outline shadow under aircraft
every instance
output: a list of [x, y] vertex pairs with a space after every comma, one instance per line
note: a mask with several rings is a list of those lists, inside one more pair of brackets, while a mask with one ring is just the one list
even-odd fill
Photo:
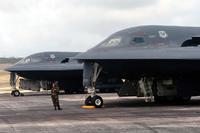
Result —
[[[70, 59], [70, 57], [74, 57], [81, 52], [40, 52], [42, 53], [37, 53], [26, 57], [14, 65], [7, 68], [4, 70], [11, 72], [10, 75], [10, 84], [12, 88], [12, 90], [11, 94], [15, 96], [19, 96], [20, 94], [19, 90], [15, 88], [17, 88], [33, 90], [37, 90], [38, 91], [42, 88], [46, 90], [50, 90], [52, 81], [58, 81], [60, 89], [65, 91], [66, 94], [79, 93], [83, 93], [84, 91], [83, 86], [82, 88], [83, 72], [83, 64], [79, 63], [75, 60]], [[113, 92], [117, 88], [121, 87], [121, 82], [117, 82], [111, 78], [102, 79], [102, 77], [97, 84], [98, 87], [101, 92], [108, 90]], [[16, 84], [19, 79], [19, 87], [15, 87], [18, 85]]]
[[84, 88], [88, 89], [90, 94], [85, 101], [85, 105], [94, 105], [97, 107], [102, 107], [103, 103], [103, 99], [96, 94], [95, 84], [99, 74], [103, 72], [119, 79], [123, 79], [124, 84], [118, 92], [119, 96], [145, 96], [146, 101], [167, 102], [188, 102], [192, 96], [196, 96], [200, 95], [200, 83], [199, 85], [200, 77], [200, 46], [200, 27], [167, 26], [151, 25], [149, 26], [141, 26], [125, 29], [115, 33], [110, 36], [93, 48], [90, 49], [84, 53], [78, 55], [73, 58], [80, 62], [84, 62], [83, 81]]

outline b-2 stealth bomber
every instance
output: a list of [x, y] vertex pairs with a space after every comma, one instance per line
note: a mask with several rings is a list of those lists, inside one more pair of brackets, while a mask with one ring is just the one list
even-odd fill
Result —
[[82, 92], [83, 91], [82, 86], [82, 75], [83, 65], [74, 60], [70, 60], [70, 57], [72, 57], [80, 53], [78, 52], [40, 52], [42, 53], [37, 53], [29, 56], [23, 59], [14, 65], [7, 68], [4, 70], [11, 72], [10, 75], [10, 84], [14, 90], [10, 93], [15, 96], [19, 96], [20, 94], [19, 90], [16, 89], [16, 86], [17, 76], [22, 77], [24, 78], [20, 79], [19, 85], [19, 88], [25, 89], [30, 88], [28, 89], [33, 89], [37, 88], [38, 89], [42, 88], [49, 89], [51, 88], [51, 82], [54, 81], [59, 81], [59, 85], [61, 89], [63, 89], [66, 93], [70, 93], [72, 91]]
[[[136, 96], [145, 96], [147, 101], [153, 100], [159, 102], [186, 102], [190, 100], [191, 96], [195, 96], [200, 95], [200, 86], [199, 82], [200, 68], [200, 27], [167, 26], [152, 25], [148, 26], [140, 26], [126, 29], [115, 33], [110, 36], [93, 48], [73, 58], [80, 62], [84, 62], [83, 82], [84, 86], [90, 94], [85, 101], [85, 105], [94, 105], [97, 107], [102, 107], [103, 101], [100, 96], [96, 95], [95, 86], [98, 75], [103, 72], [116, 78], [124, 80], [124, 86], [119, 90], [119, 95], [123, 96], [127, 95]], [[120, 92], [126, 92], [121, 94]]]

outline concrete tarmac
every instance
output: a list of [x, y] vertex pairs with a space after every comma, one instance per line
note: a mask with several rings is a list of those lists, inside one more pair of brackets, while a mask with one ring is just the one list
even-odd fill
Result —
[[104, 99], [105, 106], [100, 109], [83, 109], [79, 107], [83, 105], [85, 96], [83, 95], [61, 95], [60, 98], [61, 107], [64, 109], [61, 111], [55, 111], [53, 108], [50, 95], [41, 95], [38, 93], [30, 93], [20, 97], [13, 97], [8, 94], [0, 94], [0, 133], [70, 133], [175, 133], [200, 133], [200, 97], [196, 97], [192, 99], [191, 103], [184, 105], [164, 105], [152, 103], [145, 103], [143, 98], [137, 99], [136, 97], [128, 98], [118, 98], [116, 94], [101, 94]]

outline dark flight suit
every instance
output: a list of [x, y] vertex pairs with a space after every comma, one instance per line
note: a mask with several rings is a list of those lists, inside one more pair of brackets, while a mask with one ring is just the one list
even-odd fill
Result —
[[58, 96], [59, 92], [59, 88], [57, 80], [56, 82], [54, 82], [52, 83], [51, 96], [52, 100], [55, 110], [58, 110], [56, 109], [61, 110], [63, 110], [60, 108], [59, 101], [59, 97]]

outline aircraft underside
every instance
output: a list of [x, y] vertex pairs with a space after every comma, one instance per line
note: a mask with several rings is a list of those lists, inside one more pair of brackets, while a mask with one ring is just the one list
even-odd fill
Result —
[[[199, 82], [200, 78], [199, 79], [200, 69], [200, 60], [135, 60], [129, 61], [131, 60], [124, 61], [104, 60], [98, 60], [96, 61], [92, 61], [89, 63], [86, 62], [84, 65], [83, 86], [87, 89], [90, 96], [85, 100], [86, 105], [95, 105], [96, 107], [100, 107], [103, 105], [103, 101], [100, 96], [96, 95], [95, 86], [96, 82], [98, 78], [101, 73], [106, 73], [113, 76], [123, 80], [124, 84], [118, 92], [118, 96], [132, 96], [145, 97], [146, 101], [167, 102], [187, 102], [190, 100], [191, 96], [195, 96], [200, 95], [200, 86]], [[115, 65], [115, 68], [111, 67]]]
[[[103, 70], [104, 71], [112, 75], [116, 76], [120, 78], [125, 78], [134, 79], [141, 75], [144, 76], [157, 77], [162, 76], [160, 77], [167, 76], [199, 76], [200, 72], [200, 60], [152, 60], [148, 59], [150, 60], [130, 60], [116, 60], [96, 61], [102, 68]], [[115, 66], [114, 68], [112, 67]]]
[[15, 72], [21, 77], [23, 77], [27, 79], [38, 80], [62, 80], [66, 79], [64, 80], [68, 80], [71, 79], [69, 80], [75, 79], [73, 80], [78, 80], [82, 79], [82, 70], [76, 70], [72, 71], [73, 70], [69, 71], [25, 71]]
[[[26, 90], [38, 91], [38, 92], [42, 90], [51, 90], [52, 86], [52, 81], [48, 80], [33, 80], [20, 78], [19, 81], [19, 86], [18, 88]], [[65, 94], [82, 93], [83, 93], [84, 89], [83, 91], [82, 84], [82, 79], [79, 79], [75, 80], [57, 80], [59, 84], [59, 89], [64, 91]]]
[[[15, 72], [17, 73], [12, 72], [10, 76], [10, 84], [12, 88], [12, 90], [11, 94], [15, 96], [19, 96], [20, 94], [19, 90], [17, 88], [36, 91], [45, 90], [50, 90], [51, 88], [51, 82], [54, 81], [58, 81], [60, 90], [64, 90], [65, 94], [82, 93], [84, 93], [84, 89], [82, 84], [83, 76], [82, 78], [83, 72], [78, 70], [79, 71], [50, 71], [52, 72], [46, 71], [25, 71]], [[105, 77], [98, 80], [96, 86], [99, 92], [105, 93], [106, 92], [115, 92], [122, 86], [122, 82], [121, 80], [117, 80], [110, 77]], [[19, 81], [19, 86], [17, 87], [17, 81]]]
[[[82, 82], [82, 70], [77, 70], [75, 71], [32, 71], [25, 71], [15, 72], [11, 72], [10, 79], [10, 84], [12, 88], [12, 90], [11, 95], [15, 96], [19, 96], [20, 94], [19, 90], [17, 88], [23, 89], [27, 90], [40, 91], [41, 89], [46, 90], [50, 90], [52, 81], [59, 81], [60, 90], [65, 90], [63, 91], [67, 94], [78, 93], [83, 93]], [[19, 86], [17, 87], [17, 81], [19, 81]]]

